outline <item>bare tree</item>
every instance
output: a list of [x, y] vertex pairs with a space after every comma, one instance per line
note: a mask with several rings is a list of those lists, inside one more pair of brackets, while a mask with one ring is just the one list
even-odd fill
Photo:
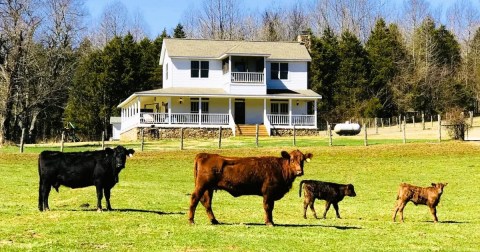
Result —
[[287, 37], [286, 35], [287, 40], [295, 40], [299, 34], [303, 31], [307, 30], [309, 28], [308, 26], [309, 22], [309, 18], [307, 14], [303, 5], [301, 2], [295, 2], [290, 8], [287, 12], [286, 19], [286, 26], [287, 32], [286, 30]]

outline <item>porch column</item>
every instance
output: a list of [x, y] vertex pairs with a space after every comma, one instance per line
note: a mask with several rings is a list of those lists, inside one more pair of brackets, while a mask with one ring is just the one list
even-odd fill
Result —
[[202, 125], [202, 99], [203, 98], [199, 97], [199, 125]]
[[289, 99], [289, 126], [292, 126], [292, 99]]
[[314, 102], [314, 123], [316, 129], [317, 127], [317, 99], [315, 99]]
[[169, 97], [167, 101], [168, 109], [168, 124], [171, 124], [172, 120], [171, 115], [172, 104], [171, 106], [172, 102], [172, 97]]
[[231, 119], [233, 117], [232, 114], [232, 101], [231, 103], [232, 99], [230, 97], [228, 101], [228, 107], [229, 105], [228, 110], [229, 115], [228, 124], [230, 125], [232, 124]]
[[266, 122], [266, 120], [268, 120], [267, 116], [267, 112], [266, 105], [267, 107], [266, 103], [267, 105], [266, 98], [264, 98], [264, 105], [263, 103], [264, 107], [264, 112], [263, 110], [264, 118], [264, 126]]

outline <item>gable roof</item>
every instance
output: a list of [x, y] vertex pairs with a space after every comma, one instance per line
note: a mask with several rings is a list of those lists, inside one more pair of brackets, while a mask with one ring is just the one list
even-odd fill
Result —
[[162, 65], [165, 54], [165, 49], [168, 53], [169, 57], [174, 58], [222, 59], [230, 55], [239, 56], [253, 55], [258, 56], [267, 57], [267, 60], [274, 61], [286, 60], [291, 61], [311, 61], [311, 58], [305, 46], [298, 42], [278, 42], [256, 41], [242, 41], [220, 40], [185, 39], [176, 39], [164, 38], [163, 43], [160, 63]]

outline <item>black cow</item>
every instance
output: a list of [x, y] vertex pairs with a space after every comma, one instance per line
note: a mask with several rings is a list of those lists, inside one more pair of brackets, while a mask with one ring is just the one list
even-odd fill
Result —
[[315, 180], [304, 180], [300, 181], [299, 196], [301, 196], [302, 184], [304, 184], [304, 218], [307, 219], [306, 215], [307, 207], [309, 206], [313, 213], [315, 218], [318, 218], [315, 210], [314, 205], [315, 199], [326, 200], [325, 209], [323, 215], [323, 219], [326, 219], [326, 215], [332, 203], [335, 209], [337, 218], [341, 218], [339, 212], [338, 202], [342, 201], [345, 196], [355, 197], [356, 195], [353, 184], [340, 184], [328, 182], [324, 182]]
[[39, 202], [38, 207], [40, 211], [49, 210], [48, 197], [52, 186], [58, 193], [58, 188], [62, 185], [72, 188], [80, 188], [95, 185], [97, 194], [97, 211], [102, 211], [101, 201], [104, 193], [105, 195], [108, 210], [112, 210], [110, 203], [110, 191], [119, 180], [118, 175], [125, 166], [127, 156], [131, 156], [135, 153], [133, 149], [127, 149], [122, 146], [118, 146], [114, 149], [108, 148], [104, 150], [66, 153], [55, 151], [44, 151], [39, 155], [38, 164], [39, 178], [40, 176], [39, 187]]

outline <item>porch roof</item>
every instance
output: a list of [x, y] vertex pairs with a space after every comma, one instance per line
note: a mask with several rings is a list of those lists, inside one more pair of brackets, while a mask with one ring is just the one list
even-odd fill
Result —
[[169, 88], [159, 89], [137, 92], [133, 94], [129, 97], [120, 103], [117, 107], [121, 108], [137, 97], [154, 96], [160, 96], [179, 97], [183, 96], [196, 97], [202, 97], [235, 98], [254, 98], [261, 99], [259, 98], [278, 99], [320, 99], [323, 97], [310, 89], [306, 90], [271, 89], [267, 89], [267, 95], [238, 94], [234, 94], [228, 93], [224, 90], [220, 88], [185, 88], [173, 87]]

